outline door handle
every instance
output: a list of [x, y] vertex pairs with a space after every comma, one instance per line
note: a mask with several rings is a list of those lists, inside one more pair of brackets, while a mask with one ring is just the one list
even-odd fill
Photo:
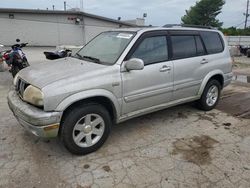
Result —
[[160, 67], [160, 72], [164, 72], [172, 70], [171, 69], [171, 67], [169, 66], [164, 65], [161, 69]]
[[207, 59], [203, 59], [201, 62], [201, 64], [207, 64], [208, 62], [208, 60]]

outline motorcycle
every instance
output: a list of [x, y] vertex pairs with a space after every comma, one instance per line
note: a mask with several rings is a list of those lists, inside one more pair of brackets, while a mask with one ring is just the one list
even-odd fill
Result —
[[20, 40], [18, 39], [16, 39], [17, 44], [12, 45], [10, 50], [5, 51], [3, 55], [3, 58], [8, 66], [10, 67], [10, 70], [9, 70], [12, 74], [13, 77], [15, 77], [15, 76], [20, 70], [29, 66], [29, 64], [25, 54], [22, 50], [22, 48], [27, 46], [28, 43], [20, 43], [19, 45]]
[[72, 53], [72, 50], [66, 49], [65, 50], [61, 50], [53, 52], [44, 52], [44, 56], [45, 55], [47, 59], [52, 60], [63, 58], [68, 57], [70, 57]]
[[0, 72], [4, 72], [4, 65], [3, 62], [4, 64], [3, 53], [3, 49], [4, 45], [0, 44]]

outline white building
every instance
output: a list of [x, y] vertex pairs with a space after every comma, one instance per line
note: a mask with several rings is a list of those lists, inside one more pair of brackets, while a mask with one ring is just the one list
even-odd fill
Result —
[[109, 30], [113, 28], [130, 27], [134, 27], [137, 25], [91, 14], [82, 12], [70, 11], [34, 10], [26, 9], [0, 9], [0, 43], [6, 45], [11, 45], [15, 43], [15, 39], [18, 38], [24, 42], [28, 42], [32, 46], [47, 46], [70, 45], [83, 45], [91, 39], [98, 34], [103, 31]]

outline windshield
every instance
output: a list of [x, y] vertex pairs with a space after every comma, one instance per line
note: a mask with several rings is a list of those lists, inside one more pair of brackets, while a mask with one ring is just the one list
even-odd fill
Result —
[[132, 39], [134, 35], [134, 33], [128, 32], [104, 32], [99, 35], [91, 41], [85, 46], [76, 54], [78, 58], [80, 58], [89, 61], [96, 62], [96, 63], [112, 65], [115, 64], [115, 63], [127, 46]]

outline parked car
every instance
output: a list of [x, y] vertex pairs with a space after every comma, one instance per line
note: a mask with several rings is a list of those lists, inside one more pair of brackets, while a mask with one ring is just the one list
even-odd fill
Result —
[[196, 101], [199, 108], [206, 111], [211, 110], [217, 105], [222, 89], [232, 81], [232, 61], [225, 38], [221, 32], [213, 29], [209, 29], [178, 27], [162, 27], [160, 28], [136, 28], [115, 30], [101, 33], [80, 50], [75, 56], [57, 60], [52, 63], [44, 63], [29, 67], [20, 71], [14, 80], [14, 88], [8, 93], [8, 103], [15, 116], [22, 126], [32, 133], [40, 137], [50, 138], [59, 136], [66, 147], [71, 153], [83, 155], [95, 151], [103, 145], [108, 136], [113, 125], [135, 117], [187, 102]]

